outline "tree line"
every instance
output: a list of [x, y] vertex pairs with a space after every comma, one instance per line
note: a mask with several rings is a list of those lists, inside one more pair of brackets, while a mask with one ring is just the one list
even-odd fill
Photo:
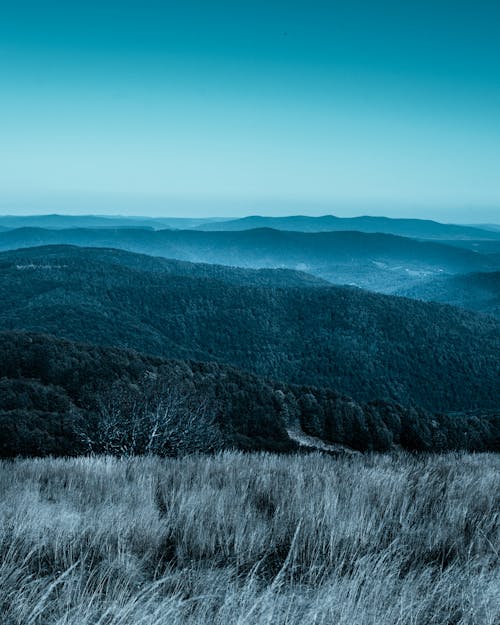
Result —
[[194, 452], [209, 452], [221, 449], [259, 450], [291, 452], [300, 448], [288, 435], [288, 429], [298, 427], [306, 433], [326, 441], [361, 451], [387, 451], [398, 447], [419, 453], [463, 449], [470, 451], [500, 451], [500, 414], [494, 411], [445, 415], [386, 401], [359, 402], [328, 389], [279, 383], [223, 365], [190, 361], [168, 360], [144, 355], [133, 351], [79, 344], [44, 335], [20, 332], [0, 332], [0, 453], [1, 457], [54, 455], [71, 456], [91, 453], [181, 455]]

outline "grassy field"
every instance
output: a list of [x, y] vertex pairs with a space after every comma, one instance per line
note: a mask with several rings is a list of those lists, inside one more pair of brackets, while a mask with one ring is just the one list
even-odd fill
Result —
[[0, 625], [262, 625], [335, 624], [350, 625], [497, 625], [500, 621], [500, 456], [485, 454], [418, 457], [378, 455], [336, 459], [318, 454], [286, 457], [262, 454], [225, 453], [211, 457], [113, 459], [108, 457], [65, 459], [19, 460], [0, 464]]

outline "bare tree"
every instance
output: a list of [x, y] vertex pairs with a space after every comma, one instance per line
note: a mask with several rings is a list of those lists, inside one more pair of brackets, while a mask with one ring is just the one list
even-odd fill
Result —
[[206, 399], [195, 396], [193, 392], [178, 385], [172, 386], [146, 377], [141, 385], [116, 384], [104, 395], [99, 398], [96, 410], [96, 425], [91, 432], [81, 433], [90, 451], [122, 456], [141, 454], [168, 455], [176, 456], [201, 451], [214, 451], [221, 447], [221, 434], [215, 420], [215, 408]]

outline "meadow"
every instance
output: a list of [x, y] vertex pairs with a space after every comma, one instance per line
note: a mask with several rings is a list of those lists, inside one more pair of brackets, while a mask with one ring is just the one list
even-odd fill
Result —
[[116, 458], [104, 456], [3, 461], [0, 465], [0, 624], [5, 625], [327, 625], [497, 625], [500, 619], [500, 455], [459, 453], [438, 455], [380, 454], [333, 457], [317, 453], [289, 456], [260, 453], [223, 452], [211, 456], [195, 455], [176, 459], [149, 457]]

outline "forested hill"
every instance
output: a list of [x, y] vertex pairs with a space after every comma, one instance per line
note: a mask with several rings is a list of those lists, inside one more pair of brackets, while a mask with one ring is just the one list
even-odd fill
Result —
[[288, 383], [307, 384], [331, 388], [362, 401], [387, 399], [436, 411], [459, 411], [480, 408], [499, 408], [500, 325], [498, 321], [446, 306], [381, 295], [347, 287], [281, 288], [241, 285], [211, 279], [142, 271], [105, 260], [105, 252], [91, 250], [62, 250], [57, 251], [25, 250], [0, 255], [0, 329], [25, 329], [98, 344], [128, 347], [163, 357], [222, 362]]
[[301, 431], [327, 442], [363, 451], [374, 450], [384, 451], [396, 446], [415, 451], [441, 451], [449, 449], [467, 449], [473, 451], [500, 451], [500, 419], [498, 413], [445, 416], [385, 402], [358, 403], [331, 390], [302, 386], [292, 386], [268, 380], [219, 364], [164, 360], [130, 351], [79, 344], [33, 333], [0, 332], [0, 457], [58, 455], [76, 455], [91, 452], [124, 453], [124, 446], [133, 453], [146, 453], [148, 441], [147, 418], [168, 411], [167, 432], [157, 453], [171, 454], [229, 448], [252, 450], [294, 451], [298, 446], [288, 433]]
[[425, 300], [446, 303], [476, 311], [495, 315], [500, 319], [500, 272], [479, 273], [451, 276], [439, 276], [400, 291], [400, 295]]
[[82, 248], [77, 246], [63, 245], [31, 247], [26, 252], [16, 251], [0, 253], [0, 262], [7, 266], [13, 262], [21, 267], [27, 264], [50, 264], [53, 260], [57, 264], [62, 257], [69, 262], [89, 261], [106, 265], [113, 265], [127, 267], [134, 270], [166, 275], [196, 278], [206, 278], [235, 284], [246, 285], [280, 287], [294, 286], [301, 287], [330, 286], [329, 282], [302, 271], [287, 269], [253, 269], [203, 263], [195, 263], [129, 252], [118, 249], [94, 248]]
[[368, 289], [389, 293], [435, 275], [490, 271], [500, 268], [494, 257], [457, 247], [384, 234], [368, 234], [357, 232], [326, 232], [314, 233], [288, 232], [269, 229], [252, 230], [239, 232], [205, 232], [189, 230], [104, 229], [81, 229], [51, 230], [24, 228], [0, 233], [0, 250], [51, 244], [66, 244], [97, 247], [110, 247], [188, 261], [257, 268], [286, 268], [302, 270], [338, 284], [351, 284]]

